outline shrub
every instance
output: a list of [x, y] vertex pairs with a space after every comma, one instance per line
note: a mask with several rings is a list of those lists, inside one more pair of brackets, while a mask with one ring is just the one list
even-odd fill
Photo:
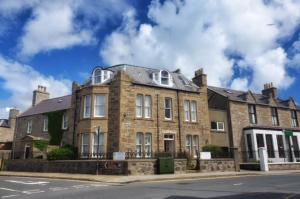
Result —
[[206, 145], [202, 147], [202, 150], [205, 152], [211, 152], [211, 156], [214, 157], [221, 153], [222, 151], [222, 150], [219, 146], [213, 145]]
[[69, 160], [74, 158], [74, 152], [71, 148], [65, 147], [63, 148], [58, 148], [53, 150], [49, 152], [47, 157], [49, 161], [50, 160]]

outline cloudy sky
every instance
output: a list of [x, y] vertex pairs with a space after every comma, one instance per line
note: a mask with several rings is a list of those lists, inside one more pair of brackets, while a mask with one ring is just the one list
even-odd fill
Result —
[[264, 83], [273, 82], [280, 90], [281, 97], [286, 98], [292, 96], [300, 103], [300, 1], [296, 0], [162, 0], [12, 0], [0, 0], [0, 118], [6, 117], [8, 108], [15, 107], [23, 110], [31, 104], [32, 91], [40, 84], [48, 87], [52, 97], [69, 94], [71, 82], [76, 81], [82, 83], [89, 75], [94, 66], [107, 66], [123, 63], [153, 67], [162, 67], [172, 70], [179, 68], [187, 77], [192, 77], [195, 70], [202, 67], [208, 75], [208, 80], [210, 85], [227, 87], [245, 90], [252, 89], [259, 92], [262, 88]]

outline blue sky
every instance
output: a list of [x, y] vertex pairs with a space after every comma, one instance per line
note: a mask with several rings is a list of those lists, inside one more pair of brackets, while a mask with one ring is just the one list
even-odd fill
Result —
[[300, 2], [289, 0], [284, 1], [274, 0], [267, 1], [259, 0], [232, 1], [180, 0], [56, 0], [51, 1], [39, 0], [0, 0], [0, 118], [6, 117], [8, 108], [15, 107], [23, 110], [30, 106], [31, 102], [32, 90], [41, 84], [47, 87], [52, 97], [69, 94], [71, 82], [76, 81], [80, 83], [87, 79], [94, 66], [107, 66], [123, 63], [153, 67], [161, 67], [173, 70], [180, 68], [183, 73], [189, 77], [193, 76], [194, 71], [202, 67], [208, 75], [210, 85], [227, 87], [245, 90], [251, 89], [260, 92], [264, 83], [273, 82], [279, 89], [280, 97], [287, 98], [292, 95], [298, 103], [300, 100], [299, 88], [300, 84], [300, 38]]

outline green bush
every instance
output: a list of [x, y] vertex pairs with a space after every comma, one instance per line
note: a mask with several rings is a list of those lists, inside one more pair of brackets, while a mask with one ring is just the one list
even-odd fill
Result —
[[53, 150], [49, 152], [47, 157], [49, 161], [50, 160], [69, 160], [74, 158], [74, 152], [71, 148], [65, 147], [63, 148], [58, 148]]
[[211, 152], [212, 157], [216, 156], [222, 152], [222, 150], [219, 146], [213, 145], [206, 145], [202, 147], [202, 150], [205, 152]]

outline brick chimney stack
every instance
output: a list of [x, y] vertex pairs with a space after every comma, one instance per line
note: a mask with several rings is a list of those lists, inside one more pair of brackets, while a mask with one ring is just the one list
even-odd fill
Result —
[[277, 96], [277, 88], [274, 86], [273, 85], [272, 81], [271, 83], [268, 83], [264, 84], [264, 89], [262, 90], [262, 94], [267, 96], [270, 97], [275, 98], [276, 100]]
[[14, 108], [12, 108], [11, 110], [10, 108], [9, 115], [9, 124], [10, 128], [14, 128], [15, 127], [16, 119], [20, 112], [18, 112], [20, 111]]
[[207, 76], [205, 73], [204, 75], [203, 68], [202, 68], [200, 69], [196, 71], [195, 70], [195, 75], [192, 80], [194, 84], [195, 84], [200, 87], [207, 86]]
[[47, 88], [43, 86], [39, 85], [38, 84], [38, 89], [33, 91], [32, 107], [33, 106], [34, 106], [41, 102], [41, 101], [49, 99], [50, 94], [47, 92]]

